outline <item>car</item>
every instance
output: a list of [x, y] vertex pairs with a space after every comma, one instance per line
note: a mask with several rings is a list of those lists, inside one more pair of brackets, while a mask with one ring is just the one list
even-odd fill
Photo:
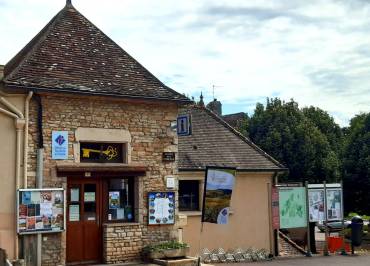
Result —
[[[337, 232], [342, 230], [342, 221], [340, 220], [336, 220], [334, 221], [328, 221], [327, 223], [328, 231], [331, 232]], [[318, 222], [317, 226], [318, 228], [321, 232], [325, 232], [325, 221], [323, 222]], [[350, 228], [351, 222], [352, 221], [344, 220], [344, 228]]]

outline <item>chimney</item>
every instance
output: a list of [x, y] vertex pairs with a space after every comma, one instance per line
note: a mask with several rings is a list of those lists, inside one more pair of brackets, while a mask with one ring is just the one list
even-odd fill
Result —
[[2, 65], [0, 65], [0, 79], [1, 81], [4, 75], [4, 66]]
[[215, 113], [219, 116], [221, 117], [222, 115], [222, 105], [220, 101], [217, 101], [217, 99], [214, 99], [212, 102], [208, 103], [206, 107]]

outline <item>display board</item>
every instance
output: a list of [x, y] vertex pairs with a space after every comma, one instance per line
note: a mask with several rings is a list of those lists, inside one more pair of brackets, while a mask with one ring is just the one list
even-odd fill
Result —
[[280, 228], [292, 228], [307, 227], [306, 199], [306, 194], [305, 187], [279, 187], [279, 200], [280, 224]]
[[230, 210], [230, 203], [233, 189], [235, 181], [236, 172], [236, 168], [208, 167], [207, 166], [206, 173], [204, 191], [205, 191], [203, 200], [202, 217], [202, 222], [214, 223], [219, 224], [227, 224]]
[[309, 212], [309, 221], [312, 222], [321, 222], [325, 220], [325, 213], [324, 198], [325, 192], [324, 194], [324, 189], [309, 189], [308, 192]]
[[336, 220], [340, 220], [343, 218], [342, 215], [342, 195], [341, 188], [334, 188], [332, 189], [328, 189], [326, 190], [326, 194], [327, 202], [326, 200], [327, 210], [327, 220], [330, 221]]
[[149, 216], [148, 223], [150, 225], [166, 225], [175, 223], [175, 192], [148, 192], [148, 213], [149, 211], [148, 218]]
[[17, 233], [22, 234], [44, 233], [53, 232], [61, 232], [65, 230], [65, 194], [64, 189], [60, 188], [54, 189], [22, 189], [18, 190], [17, 203]]

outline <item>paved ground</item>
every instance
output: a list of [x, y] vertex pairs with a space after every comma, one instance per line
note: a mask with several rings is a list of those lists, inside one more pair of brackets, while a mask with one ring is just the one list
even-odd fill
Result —
[[370, 266], [370, 256], [368, 255], [343, 256], [337, 255], [333, 255], [326, 257], [322, 256], [318, 256], [309, 258], [303, 257], [296, 258], [292, 258], [276, 259], [272, 261], [261, 262], [247, 263], [220, 264], [215, 264], [215, 266], [239, 266], [248, 265], [248, 266], [257, 265], [255, 266], [261, 265], [272, 266], [277, 265], [284, 266], [282, 265], [296, 266], [294, 265], [301, 266], [344, 266]]

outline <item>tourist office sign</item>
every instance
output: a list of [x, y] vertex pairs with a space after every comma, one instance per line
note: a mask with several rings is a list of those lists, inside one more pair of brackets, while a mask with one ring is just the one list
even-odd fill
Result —
[[19, 189], [17, 196], [17, 232], [20, 234], [54, 233], [64, 231], [66, 227], [65, 224], [65, 192], [63, 188], [48, 188], [46, 189]]
[[280, 224], [280, 228], [284, 229], [295, 228], [307, 227], [306, 191], [306, 187], [279, 187], [279, 202]]
[[57, 160], [63, 160], [68, 159], [68, 131], [52, 131], [52, 159]]

